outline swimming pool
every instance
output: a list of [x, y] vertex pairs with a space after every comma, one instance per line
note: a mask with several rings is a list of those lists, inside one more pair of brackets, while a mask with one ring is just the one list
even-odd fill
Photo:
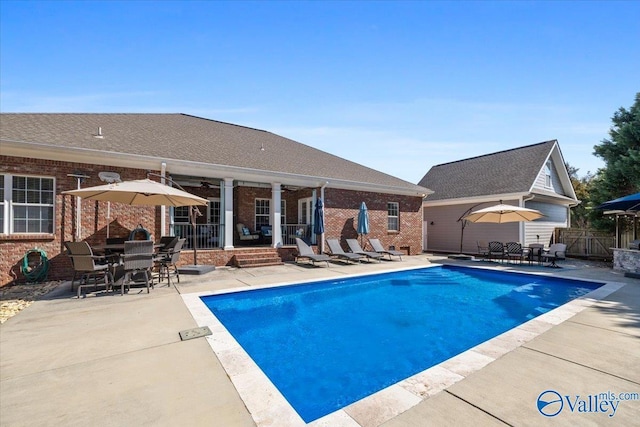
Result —
[[306, 422], [314, 420], [449, 358], [461, 352], [598, 287], [595, 283], [448, 266], [442, 266], [344, 279], [202, 297], [204, 303], [224, 325]]

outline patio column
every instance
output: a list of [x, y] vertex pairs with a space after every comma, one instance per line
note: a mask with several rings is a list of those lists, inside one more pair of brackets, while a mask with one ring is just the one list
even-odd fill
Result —
[[[160, 227], [161, 231], [160, 236], [157, 236], [157, 240], [166, 234], [166, 206], [161, 204], [160, 209]], [[166, 184], [166, 163], [162, 161], [161, 166], [161, 183]]]
[[272, 216], [271, 220], [272, 226], [272, 246], [275, 248], [282, 246], [281, 214], [281, 183], [272, 183], [272, 198], [271, 202], [272, 210]]
[[224, 214], [224, 249], [229, 250], [234, 248], [233, 243], [233, 239], [234, 235], [233, 230], [234, 225], [233, 222], [233, 178], [224, 178], [224, 181], [220, 183], [221, 187], [221, 195], [223, 198]]

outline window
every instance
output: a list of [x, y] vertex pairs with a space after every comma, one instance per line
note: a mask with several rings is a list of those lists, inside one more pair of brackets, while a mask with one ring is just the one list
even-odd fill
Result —
[[270, 199], [255, 199], [255, 228], [258, 229], [262, 226], [270, 225]]
[[387, 202], [388, 222], [388, 231], [399, 231], [399, 204], [396, 202]]
[[311, 224], [311, 219], [313, 215], [313, 199], [311, 198], [298, 199], [298, 224]]
[[214, 199], [209, 199], [208, 208], [208, 223], [213, 224], [220, 225], [220, 199], [216, 198]]
[[[271, 225], [270, 206], [271, 199], [255, 199], [255, 229], [260, 229], [261, 226]], [[286, 224], [286, 201], [281, 199], [281, 224]]]
[[548, 188], [552, 187], [551, 165], [551, 163], [549, 160], [545, 165], [545, 187], [549, 187]]
[[2, 192], [0, 200], [2, 204], [0, 211], [0, 231], [5, 234], [18, 233], [31, 234], [54, 233], [54, 179], [41, 177], [6, 175], [1, 175], [0, 188]]
[[174, 222], [177, 223], [188, 223], [190, 222], [189, 213], [190, 207], [188, 206], [182, 206], [178, 207], [174, 207]]

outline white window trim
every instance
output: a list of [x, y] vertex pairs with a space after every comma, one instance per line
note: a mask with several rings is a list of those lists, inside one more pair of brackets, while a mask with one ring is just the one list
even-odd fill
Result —
[[212, 223], [211, 220], [211, 202], [217, 202], [218, 204], [218, 215], [219, 219], [218, 224], [220, 224], [222, 220], [221, 203], [221, 199], [218, 197], [209, 197], [207, 199], [209, 203], [207, 203], [207, 223]]
[[[268, 224], [271, 224], [271, 217], [272, 213], [271, 206], [271, 200], [273, 199], [267, 198], [254, 198], [254, 220], [256, 225], [258, 223], [257, 218], [260, 217], [268, 216], [269, 219]], [[258, 200], [264, 200], [268, 202], [269, 208], [269, 215], [262, 214], [258, 215], [255, 211], [255, 202]], [[281, 199], [281, 225], [286, 224], [286, 200]]]
[[[271, 199], [269, 198], [255, 198], [254, 201], [254, 227], [257, 228], [258, 226], [258, 218], [264, 218], [266, 217], [268, 219], [267, 224], [271, 224]], [[258, 214], [257, 211], [257, 205], [256, 207], [258, 201], [266, 201], [266, 205], [268, 206], [268, 210], [267, 214], [263, 213]]]
[[551, 160], [550, 160], [545, 163], [544, 174], [545, 172], [545, 180], [544, 184], [545, 188], [552, 188], [553, 184], [552, 175], [552, 164]]
[[[190, 223], [190, 219], [188, 215], [185, 217], [176, 215], [176, 211], [178, 208], [183, 209], [189, 207], [174, 207], [172, 211], [171, 218], [173, 223], [176, 224], [186, 224]], [[186, 221], [176, 221], [176, 217], [177, 218], [181, 219], [186, 218]]]
[[[387, 202], [387, 231], [390, 232], [399, 232], [400, 230], [400, 219], [399, 221], [400, 213], [400, 207], [399, 202]], [[389, 226], [389, 219], [392, 218], [396, 218], [397, 220], [397, 229], [390, 229]], [[389, 215], [389, 205], [392, 204], [396, 206], [397, 210], [397, 216]]]
[[[2, 208], [4, 211], [4, 222], [3, 227], [0, 231], [1, 234], [10, 235], [18, 234], [21, 235], [32, 235], [55, 234], [57, 229], [56, 218], [56, 179], [54, 176], [27, 174], [17, 174], [1, 173], [4, 177], [4, 200], [2, 200]], [[18, 206], [48, 206], [52, 208], [52, 232], [14, 232], [14, 226], [13, 177], [48, 179], [52, 180], [52, 204], [47, 204], [19, 203]]]
[[[311, 224], [313, 219], [313, 197], [298, 199], [298, 224]], [[307, 218], [302, 218], [302, 205], [306, 202], [307, 204]]]

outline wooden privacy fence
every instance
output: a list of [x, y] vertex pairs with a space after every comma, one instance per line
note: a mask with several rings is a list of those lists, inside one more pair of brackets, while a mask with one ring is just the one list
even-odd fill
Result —
[[609, 233], [596, 231], [585, 229], [558, 229], [556, 232], [556, 242], [567, 244], [567, 250], [566, 254], [569, 256], [584, 258], [612, 259], [613, 253], [611, 249], [616, 246], [615, 236]]

